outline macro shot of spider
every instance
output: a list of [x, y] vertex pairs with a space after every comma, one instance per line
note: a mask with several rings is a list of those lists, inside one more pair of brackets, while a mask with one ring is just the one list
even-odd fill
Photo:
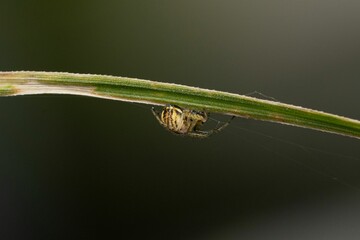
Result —
[[199, 127], [208, 120], [208, 115], [206, 112], [181, 108], [177, 106], [173, 105], [166, 105], [161, 112], [156, 111], [154, 107], [151, 109], [154, 115], [160, 124], [168, 130], [176, 134], [193, 137], [204, 138], [219, 132], [225, 128], [235, 116], [234, 116], [227, 122], [220, 126], [210, 130], [200, 130]]

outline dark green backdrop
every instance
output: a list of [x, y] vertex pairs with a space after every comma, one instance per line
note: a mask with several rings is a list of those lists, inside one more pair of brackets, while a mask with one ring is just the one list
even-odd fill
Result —
[[[163, 130], [153, 117], [149, 106], [82, 97], [50, 95], [0, 98], [0, 234], [3, 239], [98, 239], [107, 234], [132, 240], [141, 235], [153, 239], [358, 239], [360, 214], [360, 141], [354, 139], [269, 123], [237, 119], [222, 133], [204, 140], [177, 137]], [[27, 1], [1, 0], [0, 5], [0, 70], [33, 70], [107, 74], [157, 80], [245, 94], [256, 90], [284, 102], [339, 114], [359, 119], [360, 60], [359, 1], [321, 0], [288, 1], [272, 0], [237, 1], [233, 0], [145, 1]]]

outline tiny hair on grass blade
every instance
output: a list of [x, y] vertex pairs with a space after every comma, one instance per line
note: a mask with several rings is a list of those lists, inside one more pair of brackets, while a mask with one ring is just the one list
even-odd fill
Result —
[[0, 72], [0, 96], [11, 96], [35, 94], [68, 94], [95, 97], [116, 100], [164, 106], [168, 104], [172, 105], [176, 105], [187, 109], [224, 114], [233, 116], [273, 122], [316, 130], [360, 139], [360, 121], [345, 117], [280, 102], [260, 99], [243, 95], [176, 84], [152, 81], [133, 78], [109, 76], [105, 75], [52, 72], [17, 71], [15, 72]]

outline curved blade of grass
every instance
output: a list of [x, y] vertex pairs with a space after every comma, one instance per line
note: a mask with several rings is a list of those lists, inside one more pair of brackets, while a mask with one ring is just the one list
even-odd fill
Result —
[[323, 131], [356, 138], [360, 138], [360, 121], [319, 111], [273, 101], [259, 99], [242, 95], [187, 86], [132, 78], [85, 74], [79, 74], [52, 72], [24, 72], [0, 72], [0, 96], [10, 96], [32, 94], [65, 94], [80, 95], [156, 105], [174, 104], [182, 107], [207, 111], [266, 121], [274, 122]]

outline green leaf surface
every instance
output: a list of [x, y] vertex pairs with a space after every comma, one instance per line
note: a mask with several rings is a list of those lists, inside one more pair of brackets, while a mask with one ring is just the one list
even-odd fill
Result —
[[340, 116], [319, 111], [274, 101], [265, 100], [247, 96], [225, 92], [205, 89], [181, 85], [131, 78], [100, 75], [51, 72], [24, 72], [0, 72], [0, 96], [11, 96], [33, 94], [67, 94], [80, 95], [124, 101], [135, 102], [156, 105], [174, 104], [186, 108], [195, 109], [209, 112], [213, 112], [241, 117], [274, 122], [343, 135], [356, 138], [360, 138], [360, 121]]

